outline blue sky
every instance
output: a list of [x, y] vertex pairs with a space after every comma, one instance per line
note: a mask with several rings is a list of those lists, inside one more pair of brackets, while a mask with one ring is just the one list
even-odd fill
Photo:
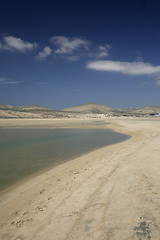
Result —
[[106, 105], [113, 107], [140, 107], [148, 105], [160, 105], [160, 27], [160, 2], [155, 0], [107, 0], [91, 1], [87, 0], [75, 1], [71, 0], [45, 1], [6, 1], [1, 3], [0, 12], [0, 104], [20, 105], [41, 105], [55, 109], [59, 109], [80, 104], [87, 102], [93, 102]]

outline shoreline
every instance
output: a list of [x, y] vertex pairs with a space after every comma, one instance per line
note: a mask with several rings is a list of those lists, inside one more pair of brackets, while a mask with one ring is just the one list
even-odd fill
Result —
[[[101, 122], [105, 123], [105, 125], [106, 127], [106, 122], [110, 120], [111, 119], [102, 118], [104, 119], [94, 118], [85, 118], [76, 119], [72, 118], [66, 119], [61, 118], [63, 119], [0, 119], [0, 127], [1, 129], [6, 128], [89, 128], [97, 128], [98, 126], [99, 125], [97, 125], [93, 123]], [[101, 128], [103, 128], [104, 127], [101, 123], [99, 126]]]
[[[0, 204], [2, 216], [0, 222], [2, 228], [1, 239], [17, 239], [35, 239], [35, 240], [47, 238], [47, 240], [53, 239], [57, 240], [68, 239], [93, 239], [100, 240], [104, 235], [110, 239], [115, 239], [107, 236], [120, 236], [120, 238], [131, 239], [130, 233], [135, 234], [135, 240], [137, 232], [134, 229], [138, 228], [138, 221], [141, 222], [140, 217], [148, 224], [154, 220], [147, 218], [147, 212], [148, 206], [145, 201], [145, 211], [140, 215], [132, 211], [133, 207], [132, 201], [137, 195], [133, 193], [132, 189], [135, 184], [134, 192], [140, 195], [145, 186], [136, 185], [135, 181], [138, 181], [140, 175], [144, 176], [144, 168], [147, 178], [144, 177], [144, 181], [154, 177], [154, 192], [157, 192], [156, 198], [158, 195], [158, 183], [159, 179], [158, 172], [159, 163], [155, 159], [156, 167], [151, 165], [153, 160], [159, 156], [159, 151], [158, 147], [159, 141], [159, 131], [160, 122], [151, 119], [143, 121], [143, 119], [104, 119], [110, 122], [106, 127], [118, 132], [132, 136], [128, 140], [101, 148], [74, 159], [61, 164], [33, 178], [7, 193], [3, 195]], [[143, 208], [144, 202], [135, 199], [134, 208], [137, 204], [137, 209]], [[150, 150], [156, 148], [157, 153], [150, 159]], [[143, 191], [143, 198], [145, 194], [153, 200], [154, 196], [152, 192], [147, 193]], [[153, 208], [154, 216], [157, 222], [159, 210], [155, 213]], [[153, 230], [154, 238], [156, 240], [156, 229]], [[150, 231], [154, 229], [153, 224], [150, 223], [152, 227]], [[105, 206], [107, 200], [109, 205]], [[115, 209], [118, 203], [119, 208]], [[127, 217], [128, 211], [131, 214]], [[137, 161], [140, 157], [141, 162]], [[123, 195], [123, 201], [120, 200]], [[148, 165], [144, 164], [145, 160]], [[125, 175], [128, 171], [130, 174]], [[151, 171], [153, 167], [155, 171]], [[117, 191], [121, 191], [120, 195]], [[135, 161], [135, 166], [132, 162]], [[103, 226], [106, 226], [106, 231]]]
[[[59, 123], [59, 120], [55, 119], [52, 122], [52, 119], [38, 119], [38, 123], [40, 120], [40, 125], [37, 126], [37, 123], [35, 119], [29, 119], [28, 123], [25, 119], [14, 119], [14, 121], [10, 120], [10, 119], [6, 121], [2, 121], [2, 123], [0, 123], [0, 128], [3, 129], [8, 129], [21, 128], [26, 129], [24, 128], [31, 129], [36, 129], [35, 126], [39, 129], [49, 129], [48, 124], [46, 126], [46, 120], [49, 120], [49, 123], [50, 129], [70, 128], [70, 126], [67, 126], [69, 121], [71, 124], [76, 120], [76, 124], [75, 124], [74, 128], [87, 128], [94, 129], [92, 128], [101, 129], [111, 129], [113, 132], [114, 130], [110, 128], [109, 121], [105, 122], [98, 119], [97, 120], [93, 119], [89, 120], [84, 119], [66, 119], [68, 120], [66, 125], [63, 123], [67, 121], [63, 119], [59, 119], [62, 124], [56, 124], [53, 127], [53, 123], [57, 122]], [[67, 159], [64, 161], [55, 163], [30, 175], [26, 177], [23, 179], [21, 179], [14, 183], [8, 186], [1, 190], [0, 191], [0, 200], [1, 202], [1, 197], [9, 192], [10, 192], [29, 181], [31, 181], [38, 176], [40, 176], [45, 173], [60, 165], [64, 164], [69, 161], [79, 158], [88, 154], [107, 147], [111, 145], [117, 144], [119, 143], [113, 143], [115, 144], [110, 144], [106, 146], [99, 147], [96, 149], [90, 150], [87, 152], [79, 154], [75, 157], [76, 156]], [[93, 123], [98, 121], [103, 123], [99, 125], [95, 126]], [[128, 139], [121, 141], [127, 141]], [[20, 126], [17, 124], [21, 123]], [[129, 139], [131, 136], [128, 135]], [[84, 123], [87, 122], [86, 124]]]
[[[104, 121], [97, 119], [85, 120], [87, 119], [67, 119], [67, 121], [63, 119], [53, 119], [55, 120], [49, 119], [38, 119], [38, 123], [40, 123], [40, 125], [38, 125], [36, 120], [34, 119], [29, 119], [29, 121], [25, 119], [14, 119], [14, 121], [6, 119], [8, 120], [0, 122], [0, 129], [30, 129], [54, 129], [71, 128], [71, 125], [74, 125], [73, 130], [74, 128], [81, 129], [79, 128], [88, 129], [105, 129], [103, 130], [109, 129], [113, 131], [115, 131], [114, 130], [110, 128], [109, 122]], [[9, 192], [28, 181], [33, 179], [39, 175], [41, 175], [51, 170], [55, 167], [56, 167], [65, 163], [86, 155], [87, 154], [101, 149], [110, 145], [116, 144], [118, 143], [115, 143], [95, 148], [82, 153], [80, 153], [75, 156], [67, 158], [63, 161], [59, 161], [50, 165], [47, 167], [29, 175], [24, 178], [14, 182], [14, 183], [7, 186], [0, 190], [0, 197]], [[127, 140], [122, 140], [122, 142], [128, 140], [126, 139]], [[48, 122], [49, 120], [49, 124], [48, 126]], [[130, 138], [130, 136], [127, 137]], [[74, 122], [75, 124], [72, 123]]]

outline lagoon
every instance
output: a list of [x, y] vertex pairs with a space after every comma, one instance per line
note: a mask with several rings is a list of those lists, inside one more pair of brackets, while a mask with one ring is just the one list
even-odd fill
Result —
[[73, 128], [65, 129], [61, 128], [57, 129], [30, 129], [17, 128], [13, 129], [0, 129], [0, 191], [23, 179], [33, 174], [58, 164], [99, 148], [126, 140], [129, 136], [122, 134], [114, 132], [108, 129], [71, 129]]

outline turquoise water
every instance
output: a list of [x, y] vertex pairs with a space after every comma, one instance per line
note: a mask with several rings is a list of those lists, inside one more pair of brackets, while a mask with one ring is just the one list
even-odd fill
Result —
[[32, 174], [55, 164], [60, 163], [95, 149], [108, 145], [123, 141], [129, 138], [127, 135], [116, 133], [110, 130], [88, 129], [0, 129], [0, 190], [1, 190]]

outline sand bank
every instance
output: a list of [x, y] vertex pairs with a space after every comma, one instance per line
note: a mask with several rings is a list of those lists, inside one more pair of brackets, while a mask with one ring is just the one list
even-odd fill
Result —
[[[0, 239], [14, 240], [18, 239], [35, 240], [71, 240], [75, 239], [84, 240], [126, 240], [133, 239], [137, 240], [150, 239], [159, 240], [160, 232], [160, 189], [159, 185], [160, 179], [160, 121], [148, 119], [110, 119], [110, 124], [105, 126], [115, 130], [133, 136], [129, 140], [100, 149], [60, 165], [18, 186], [0, 197], [0, 211], [1, 215], [0, 222]], [[76, 126], [87, 125], [87, 120], [83, 122], [79, 120], [78, 124], [70, 120], [69, 125], [75, 124]], [[57, 120], [57, 124], [68, 126], [65, 120]], [[100, 125], [93, 124], [93, 126], [99, 127]]]
[[106, 125], [106, 119], [103, 119], [101, 120], [93, 118], [94, 119], [89, 118], [83, 119], [85, 118], [81, 119], [0, 119], [0, 127], [3, 128], [75, 128], [83, 128], [87, 127], [91, 128], [104, 128]]

